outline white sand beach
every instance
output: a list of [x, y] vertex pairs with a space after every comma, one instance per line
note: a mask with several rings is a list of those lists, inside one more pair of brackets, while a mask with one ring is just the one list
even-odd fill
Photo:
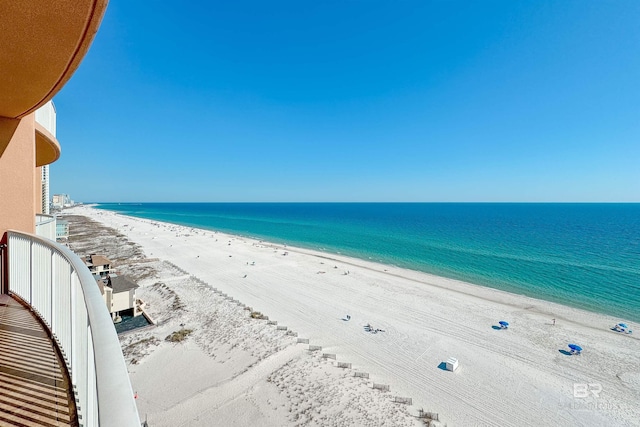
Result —
[[[128, 365], [140, 412], [153, 426], [310, 425], [422, 425], [416, 417], [419, 409], [439, 414], [440, 425], [457, 426], [640, 426], [640, 326], [634, 336], [610, 331], [620, 319], [422, 273], [328, 253], [272, 244], [258, 240], [124, 216], [82, 205], [63, 212], [86, 216], [113, 228], [141, 246], [146, 257], [160, 260], [158, 277], [141, 280], [137, 296], [147, 303], [146, 311], [158, 322], [158, 326], [122, 336], [123, 347], [129, 346]], [[182, 327], [194, 330], [183, 343], [167, 343], [163, 338]], [[270, 321], [251, 319], [243, 306], [224, 297], [222, 293], [269, 317]], [[458, 358], [460, 367], [453, 373], [438, 367], [450, 356]], [[585, 349], [580, 356], [564, 354], [571, 342]], [[322, 349], [310, 352], [308, 344], [296, 343], [302, 337]], [[501, 319], [511, 323], [507, 330], [493, 328]], [[412, 398], [411, 406], [394, 402], [395, 397]], [[375, 390], [373, 384], [389, 385], [389, 391]], [[353, 376], [356, 371], [370, 374], [368, 379]], [[367, 324], [382, 331], [372, 333], [365, 330]], [[337, 368], [338, 363], [351, 363], [351, 368]]]

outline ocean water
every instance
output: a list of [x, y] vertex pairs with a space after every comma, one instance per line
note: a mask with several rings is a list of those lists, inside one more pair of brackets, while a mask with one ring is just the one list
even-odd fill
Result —
[[96, 207], [128, 215], [263, 239], [279, 243], [346, 255], [430, 273], [619, 317], [625, 320], [640, 321], [640, 204], [416, 203], [171, 203], [105, 204]]

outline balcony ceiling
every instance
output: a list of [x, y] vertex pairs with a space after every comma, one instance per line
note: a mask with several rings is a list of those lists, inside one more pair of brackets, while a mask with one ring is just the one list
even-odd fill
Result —
[[87, 51], [97, 31], [107, 5], [108, 0], [58, 0], [54, 1], [32, 0], [4, 1], [0, 15], [0, 92], [0, 116], [8, 118], [20, 118], [34, 111], [52, 98], [63, 86], [76, 70]]

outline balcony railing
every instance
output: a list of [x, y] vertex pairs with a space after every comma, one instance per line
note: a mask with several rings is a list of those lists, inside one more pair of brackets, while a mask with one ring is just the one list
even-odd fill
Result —
[[141, 425], [121, 348], [113, 324], [94, 278], [80, 259], [66, 247], [40, 237], [16, 231], [7, 231], [8, 282], [9, 292], [31, 306], [33, 310], [48, 327], [62, 353], [74, 387], [80, 423], [83, 427], [137, 427]]
[[49, 101], [37, 110], [36, 109], [35, 120], [54, 136], [56, 136], [56, 126], [57, 122], [56, 117], [57, 116], [55, 106], [52, 101]]
[[56, 239], [56, 219], [53, 215], [36, 214], [36, 235], [55, 241]]

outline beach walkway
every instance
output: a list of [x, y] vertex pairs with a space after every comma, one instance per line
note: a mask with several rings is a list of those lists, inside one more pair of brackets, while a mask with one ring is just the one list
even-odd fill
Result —
[[8, 295], [0, 295], [0, 426], [36, 426], [40, 427], [77, 426], [75, 404], [71, 398], [70, 381], [55, 349], [47, 333], [34, 314]]

